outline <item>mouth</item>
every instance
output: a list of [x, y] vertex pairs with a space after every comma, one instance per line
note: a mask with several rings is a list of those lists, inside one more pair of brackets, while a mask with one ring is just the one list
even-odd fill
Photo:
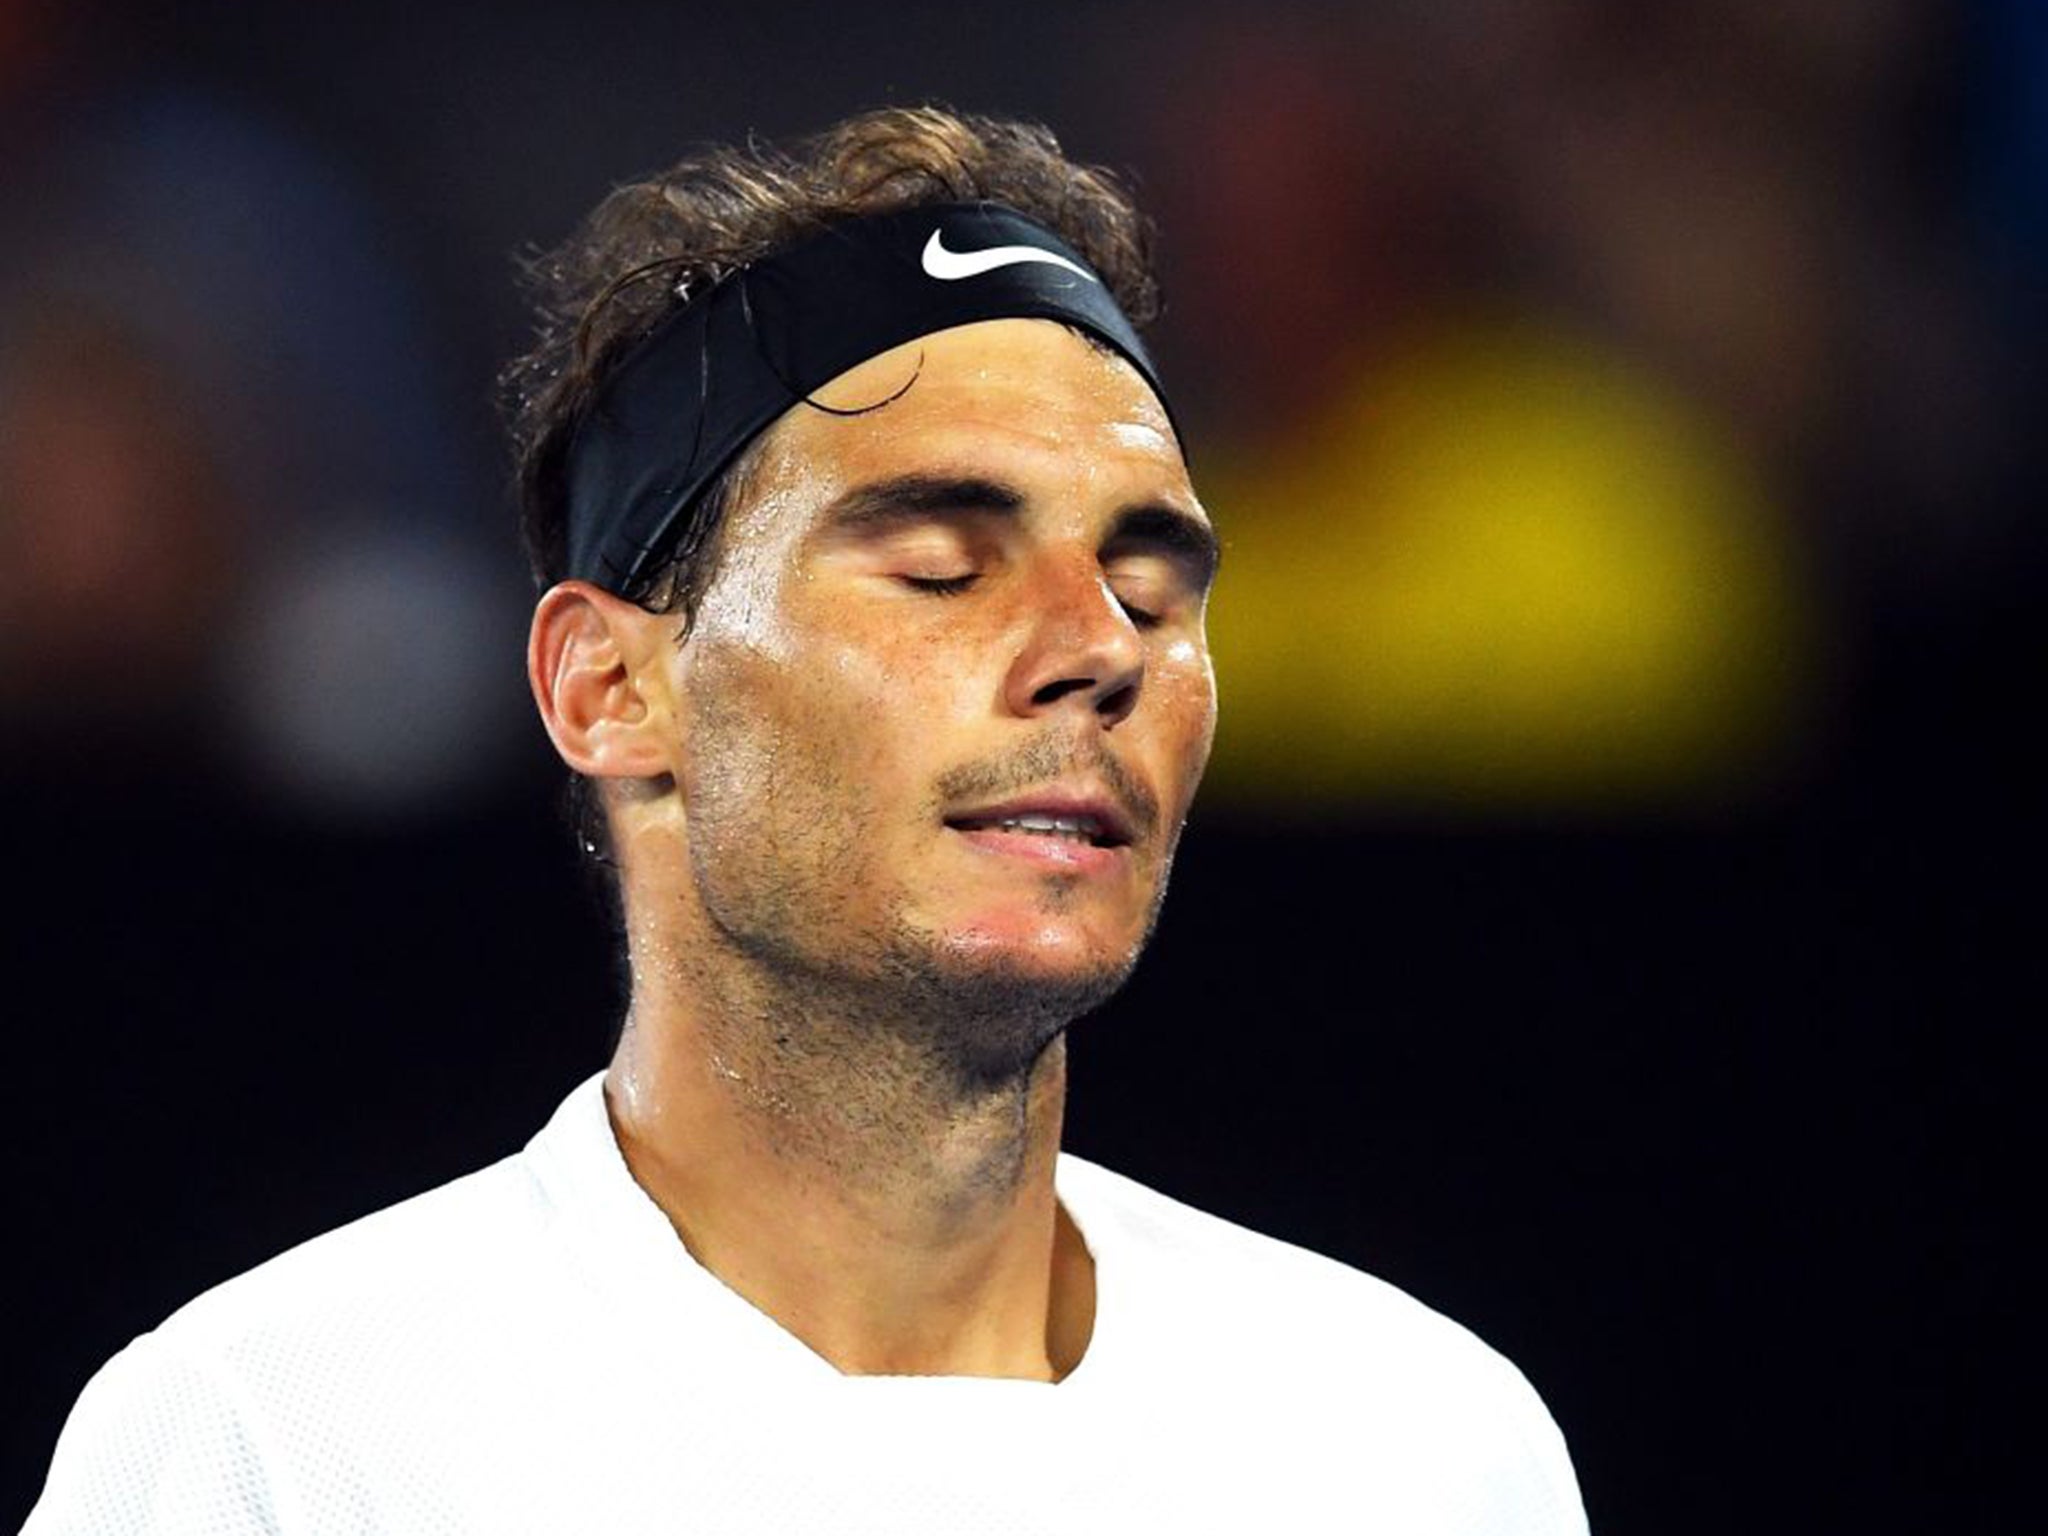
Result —
[[946, 817], [946, 825], [961, 832], [990, 832], [1059, 840], [1100, 849], [1123, 848], [1132, 842], [1129, 820], [1111, 804], [1093, 800], [1083, 803], [1057, 802], [1045, 800], [1024, 800]]
[[1025, 859], [1050, 869], [1078, 873], [1105, 872], [1123, 865], [1125, 852], [1135, 839], [1130, 817], [1106, 796], [1071, 796], [1055, 793], [1040, 793], [947, 816], [944, 824], [982, 852]]
[[995, 832], [1041, 838], [1050, 838], [1097, 848], [1119, 848], [1127, 845], [1128, 839], [1113, 833], [1092, 817], [1060, 816], [1045, 814], [1025, 814], [1013, 816], [948, 818], [947, 825], [962, 832]]

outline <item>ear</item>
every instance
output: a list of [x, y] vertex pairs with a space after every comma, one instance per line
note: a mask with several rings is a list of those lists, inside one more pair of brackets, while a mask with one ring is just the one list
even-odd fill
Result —
[[673, 772], [677, 741], [663, 728], [665, 691], [651, 670], [664, 634], [675, 625], [584, 581], [566, 581], [551, 588], [540, 599], [532, 619], [527, 657], [529, 682], [544, 725], [560, 757], [576, 773], [598, 778], [646, 778]]

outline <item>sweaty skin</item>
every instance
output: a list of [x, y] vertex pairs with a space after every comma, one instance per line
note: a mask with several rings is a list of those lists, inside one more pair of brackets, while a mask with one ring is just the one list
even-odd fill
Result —
[[[605, 1085], [626, 1162], [704, 1265], [841, 1371], [1061, 1378], [1085, 1351], [1094, 1312], [1093, 1265], [1052, 1191], [1066, 1079], [1063, 1028], [1122, 984], [1148, 935], [1213, 732], [1214, 690], [1202, 623], [1214, 543], [1163, 409], [1130, 365], [1053, 322], [1003, 319], [933, 334], [860, 364], [785, 416], [756, 445], [711, 584], [693, 615], [654, 616], [576, 581], [551, 590], [536, 613], [531, 671], [549, 729], [571, 765], [603, 778], [622, 875], [632, 976], [631, 1011]], [[1096, 816], [1085, 837], [993, 825], [1002, 812]]]

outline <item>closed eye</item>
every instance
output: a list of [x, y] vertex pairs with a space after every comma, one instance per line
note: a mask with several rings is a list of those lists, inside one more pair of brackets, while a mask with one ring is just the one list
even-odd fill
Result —
[[950, 596], [964, 593], [978, 578], [978, 573], [968, 573], [957, 576], [940, 578], [903, 575], [899, 579], [916, 590], [940, 596]]

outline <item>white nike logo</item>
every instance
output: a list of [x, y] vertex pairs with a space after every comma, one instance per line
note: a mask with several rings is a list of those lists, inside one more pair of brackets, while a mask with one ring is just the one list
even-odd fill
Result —
[[1091, 272], [1059, 254], [1029, 245], [1003, 246], [968, 252], [951, 251], [944, 247], [941, 230], [934, 229], [922, 253], [922, 268], [930, 276], [941, 281], [954, 281], [973, 277], [1006, 265], [1028, 262], [1041, 262], [1060, 266], [1090, 281], [1099, 281]]

